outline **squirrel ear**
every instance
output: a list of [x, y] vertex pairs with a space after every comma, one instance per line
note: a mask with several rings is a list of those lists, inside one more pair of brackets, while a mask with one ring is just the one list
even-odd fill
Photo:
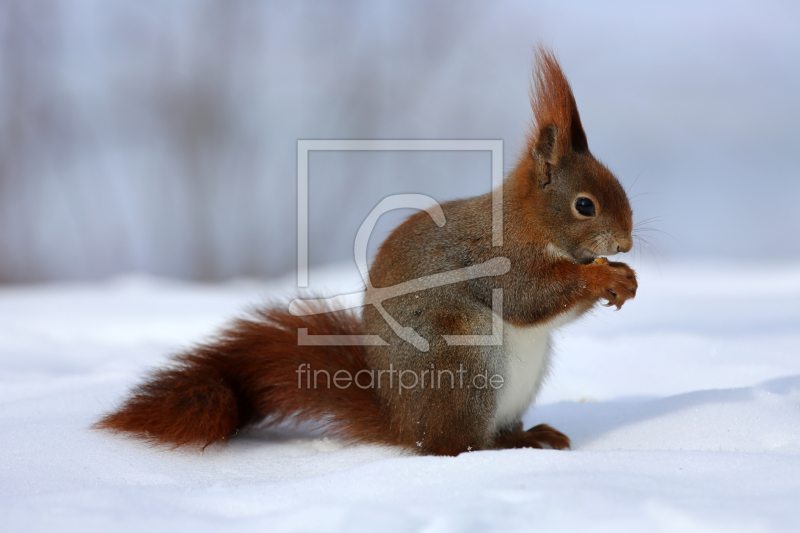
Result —
[[[530, 96], [534, 119], [533, 130], [537, 151], [543, 137], [554, 140], [551, 159], [555, 159], [571, 151], [579, 153], [588, 151], [588, 145], [572, 90], [555, 57], [549, 49], [540, 46], [535, 53], [535, 60], [530, 90]], [[553, 128], [553, 132], [548, 132], [549, 128]]]
[[571, 124], [570, 131], [571, 135], [570, 142], [571, 149], [576, 152], [588, 152], [588, 144], [586, 136], [582, 126], [577, 108], [574, 102], [574, 96], [573, 98], [573, 110], [571, 118]]
[[542, 128], [536, 138], [533, 150], [531, 155], [539, 167], [538, 182], [540, 189], [545, 189], [552, 184], [552, 169], [556, 162], [557, 157], [558, 129], [555, 125], [551, 124]]

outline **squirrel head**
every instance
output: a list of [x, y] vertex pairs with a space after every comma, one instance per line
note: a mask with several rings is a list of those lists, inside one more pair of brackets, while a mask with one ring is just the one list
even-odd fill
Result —
[[570, 86], [552, 52], [539, 46], [536, 53], [531, 92], [533, 122], [526, 148], [511, 176], [511, 194], [516, 208], [527, 222], [526, 226], [529, 238], [544, 239], [547, 247], [551, 252], [578, 263], [589, 263], [599, 256], [629, 251], [632, 247], [632, 211], [625, 191], [613, 174], [590, 153], [575, 101]]

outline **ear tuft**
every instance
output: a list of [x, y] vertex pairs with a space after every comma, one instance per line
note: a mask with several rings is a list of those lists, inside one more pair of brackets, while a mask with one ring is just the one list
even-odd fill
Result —
[[541, 137], [551, 135], [553, 127], [556, 133], [554, 145], [549, 157], [553, 163], [558, 157], [571, 151], [578, 152], [588, 151], [588, 144], [580, 119], [576, 103], [569, 84], [560, 67], [552, 51], [540, 45], [536, 50], [530, 94], [533, 117], [532, 141], [531, 152], [538, 149], [539, 145], [546, 146], [550, 141]]

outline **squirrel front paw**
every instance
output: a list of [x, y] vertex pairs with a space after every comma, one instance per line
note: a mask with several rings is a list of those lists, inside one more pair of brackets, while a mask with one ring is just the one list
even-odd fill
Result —
[[615, 305], [618, 311], [626, 301], [635, 297], [638, 286], [635, 273], [627, 264], [620, 262], [610, 262], [606, 261], [597, 261], [591, 265], [592, 267], [602, 269], [604, 281], [599, 288], [597, 296], [607, 300], [606, 306], [610, 306]]

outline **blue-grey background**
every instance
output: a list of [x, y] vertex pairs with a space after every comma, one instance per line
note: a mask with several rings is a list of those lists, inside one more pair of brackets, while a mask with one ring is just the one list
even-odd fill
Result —
[[[553, 47], [572, 83], [592, 151], [630, 188], [637, 220], [658, 217], [644, 235], [658, 250], [642, 245], [638, 253], [655, 253], [670, 261], [701, 258], [786, 261], [800, 258], [798, 243], [800, 182], [800, 4], [793, 2], [676, 1], [662, 2], [539, 2], [397, 1], [281, 2], [169, 0], [4, 0], [0, 5], [0, 282], [101, 278], [129, 271], [204, 280], [284, 274], [296, 268], [296, 148], [298, 139], [504, 139], [506, 168], [511, 166], [529, 123], [528, 88], [532, 48], [538, 41]], [[354, 234], [368, 212], [387, 194], [419, 191], [443, 200], [489, 191], [489, 153], [319, 153], [310, 159], [310, 255], [312, 264], [351, 260]], [[402, 214], [386, 217], [372, 241], [378, 242]]]

